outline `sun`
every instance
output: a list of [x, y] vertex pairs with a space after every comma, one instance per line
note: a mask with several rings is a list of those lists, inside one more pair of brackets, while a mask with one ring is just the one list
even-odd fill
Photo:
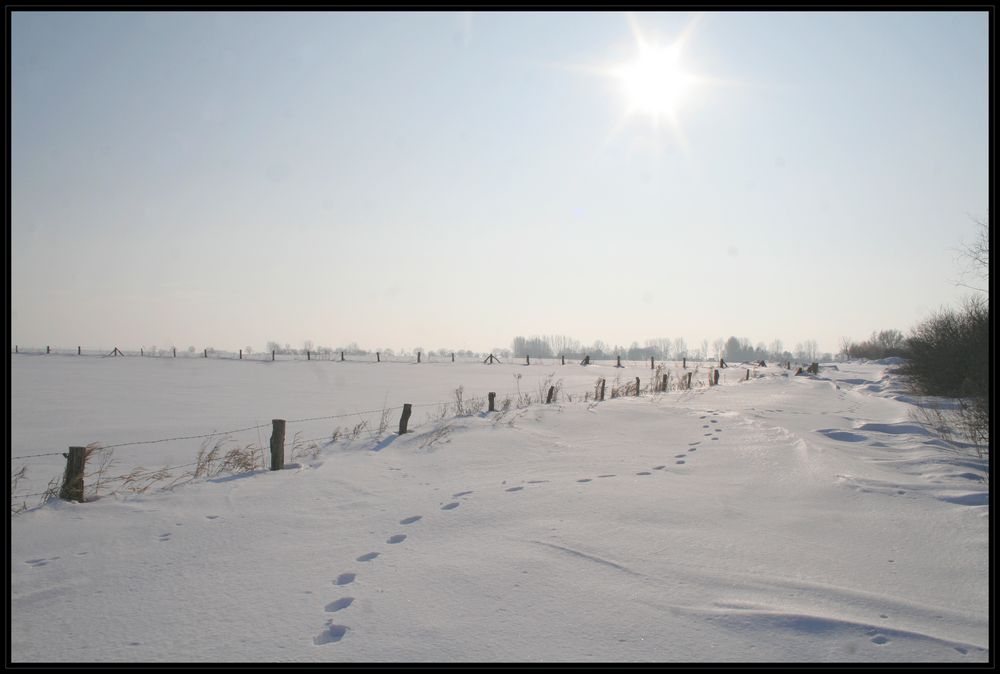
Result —
[[631, 63], [620, 67], [614, 72], [622, 83], [629, 107], [629, 112], [645, 114], [655, 118], [666, 116], [673, 117], [679, 108], [690, 95], [698, 78], [683, 70], [680, 63], [681, 49], [679, 44], [667, 46], [657, 46], [640, 44], [638, 57]]

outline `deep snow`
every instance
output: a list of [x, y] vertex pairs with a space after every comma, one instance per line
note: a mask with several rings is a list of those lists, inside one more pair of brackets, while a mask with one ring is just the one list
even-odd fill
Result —
[[[987, 662], [989, 494], [982, 460], [950, 449], [930, 433], [886, 365], [841, 363], [815, 377], [794, 377], [772, 366], [745, 382], [745, 369], [729, 368], [719, 387], [591, 403], [565, 401], [499, 414], [420, 419], [414, 433], [335, 443], [285, 469], [196, 481], [165, 492], [103, 498], [84, 504], [54, 502], [11, 517], [11, 660], [17, 662], [68, 661], [336, 661]], [[514, 390], [537, 394], [538, 381], [553, 372], [582, 395], [600, 374], [649, 380], [648, 363], [622, 371], [608, 366], [438, 364], [260, 363], [12, 356], [12, 455], [58, 451], [99, 439], [106, 444], [195, 434], [268, 422], [271, 417], [300, 418], [451, 399], [458, 384], [470, 395]], [[191, 461], [199, 440], [120, 448], [121, 467]], [[29, 460], [32, 490], [63, 470], [61, 456]], [[308, 437], [327, 435], [339, 419], [302, 423]], [[236, 439], [256, 442], [256, 430]]]

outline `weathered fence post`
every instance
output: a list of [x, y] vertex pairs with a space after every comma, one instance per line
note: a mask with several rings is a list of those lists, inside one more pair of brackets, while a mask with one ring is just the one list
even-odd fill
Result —
[[654, 358], [652, 355], [650, 358], [651, 365], [651, 369], [655, 369], [654, 364]]
[[50, 348], [48, 345], [46, 348], [46, 354], [50, 354]]
[[750, 369], [747, 369], [746, 374], [746, 380], [748, 381], [750, 377]]
[[399, 425], [399, 434], [401, 435], [407, 433], [407, 424], [409, 419], [411, 415], [411, 404], [405, 403], [403, 406], [403, 410], [400, 418]]
[[275, 350], [272, 350], [272, 361], [276, 360], [275, 359]]
[[69, 447], [69, 453], [64, 455], [67, 459], [63, 482], [59, 495], [61, 500], [84, 502], [84, 473], [86, 457], [86, 447]]
[[564, 353], [561, 357], [561, 364], [564, 365], [565, 365], [565, 357]]
[[270, 440], [271, 466], [272, 471], [284, 469], [284, 449], [285, 427], [285, 420], [279, 419], [272, 419], [272, 435]]
[[140, 347], [140, 357], [144, 357], [144, 351], [143, 347]]
[[605, 379], [601, 378], [599, 385], [599, 400], [602, 401], [604, 400], [605, 390]]
[[451, 359], [454, 364], [455, 361], [455, 354], [453, 353], [451, 353]]
[[488, 411], [493, 412], [495, 411], [495, 400], [496, 392], [488, 392]]
[[618, 355], [617, 358], [617, 363], [616, 367], [622, 367], [621, 364], [620, 359], [620, 355]]
[[714, 384], [717, 385], [719, 384], [719, 380], [720, 374], [718, 369], [717, 368], [714, 372]]
[[582, 365], [589, 365], [590, 363], [590, 358], [589, 354], [587, 355], [585, 355], [585, 357], [582, 363]]
[[173, 357], [176, 358], [176, 347], [173, 347]]
[[668, 385], [668, 380], [669, 374], [664, 374], [662, 377], [662, 386], [661, 391], [667, 391]]
[[683, 358], [683, 369], [686, 369], [686, 358]]
[[204, 349], [204, 358], [208, 359], [207, 358], [207, 349], [208, 348]]
[[686, 388], [691, 390], [692, 384], [692, 377], [693, 373], [691, 372], [690, 371], [687, 375], [687, 384]]
[[307, 350], [307, 361], [310, 361], [311, 359], [311, 354], [309, 350]]
[[376, 352], [377, 362], [381, 363], [380, 362], [380, 353], [378, 352]]
[[18, 349], [18, 345], [15, 345], [15, 352], [16, 354], [19, 353]]
[[640, 394], [640, 378], [636, 377], [635, 381], [636, 385], [636, 396], [637, 398]]
[[530, 365], [530, 355], [526, 355], [526, 365]]
[[555, 387], [554, 386], [550, 386], [549, 390], [547, 395], [546, 404], [550, 404], [552, 401], [555, 389]]
[[242, 360], [242, 349], [240, 349], [239, 352], [239, 359]]
[[421, 361], [421, 354], [418, 350], [417, 355], [417, 363], [419, 364]]
[[341, 362], [344, 362], [345, 360], [345, 354], [342, 350], [341, 355]]

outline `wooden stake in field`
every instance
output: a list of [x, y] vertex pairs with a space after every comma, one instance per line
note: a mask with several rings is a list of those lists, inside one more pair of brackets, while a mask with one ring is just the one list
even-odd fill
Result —
[[403, 404], [403, 409], [399, 423], [399, 434], [401, 435], [407, 433], [407, 427], [408, 421], [411, 415], [412, 405], [408, 403]]
[[62, 487], [58, 498], [68, 501], [84, 502], [84, 474], [86, 458], [86, 447], [69, 447], [69, 452], [63, 456], [67, 458]]
[[271, 463], [271, 471], [282, 470], [284, 466], [284, 449], [285, 427], [286, 421], [281, 419], [272, 419], [272, 435], [270, 441]]
[[488, 392], [488, 412], [495, 412], [495, 400], [496, 392]]
[[547, 395], [546, 404], [550, 404], [552, 401], [554, 394], [555, 390], [555, 386], [550, 386], [549, 390]]
[[635, 381], [636, 391], [635, 395], [637, 398], [640, 394], [640, 378], [636, 377]]

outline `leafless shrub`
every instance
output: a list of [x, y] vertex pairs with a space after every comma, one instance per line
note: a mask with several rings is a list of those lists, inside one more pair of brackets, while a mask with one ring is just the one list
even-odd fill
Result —
[[390, 416], [391, 410], [386, 408], [382, 409], [378, 424], [377, 436], [380, 437], [386, 433], [390, 424]]
[[354, 426], [347, 434], [348, 439], [355, 440], [359, 437], [361, 433], [367, 431], [370, 433], [367, 420], [362, 419], [359, 423]]
[[429, 447], [445, 439], [450, 433], [452, 429], [449, 424], [443, 424], [438, 426], [433, 430], [427, 434], [425, 436], [421, 443], [420, 448], [424, 448]]

